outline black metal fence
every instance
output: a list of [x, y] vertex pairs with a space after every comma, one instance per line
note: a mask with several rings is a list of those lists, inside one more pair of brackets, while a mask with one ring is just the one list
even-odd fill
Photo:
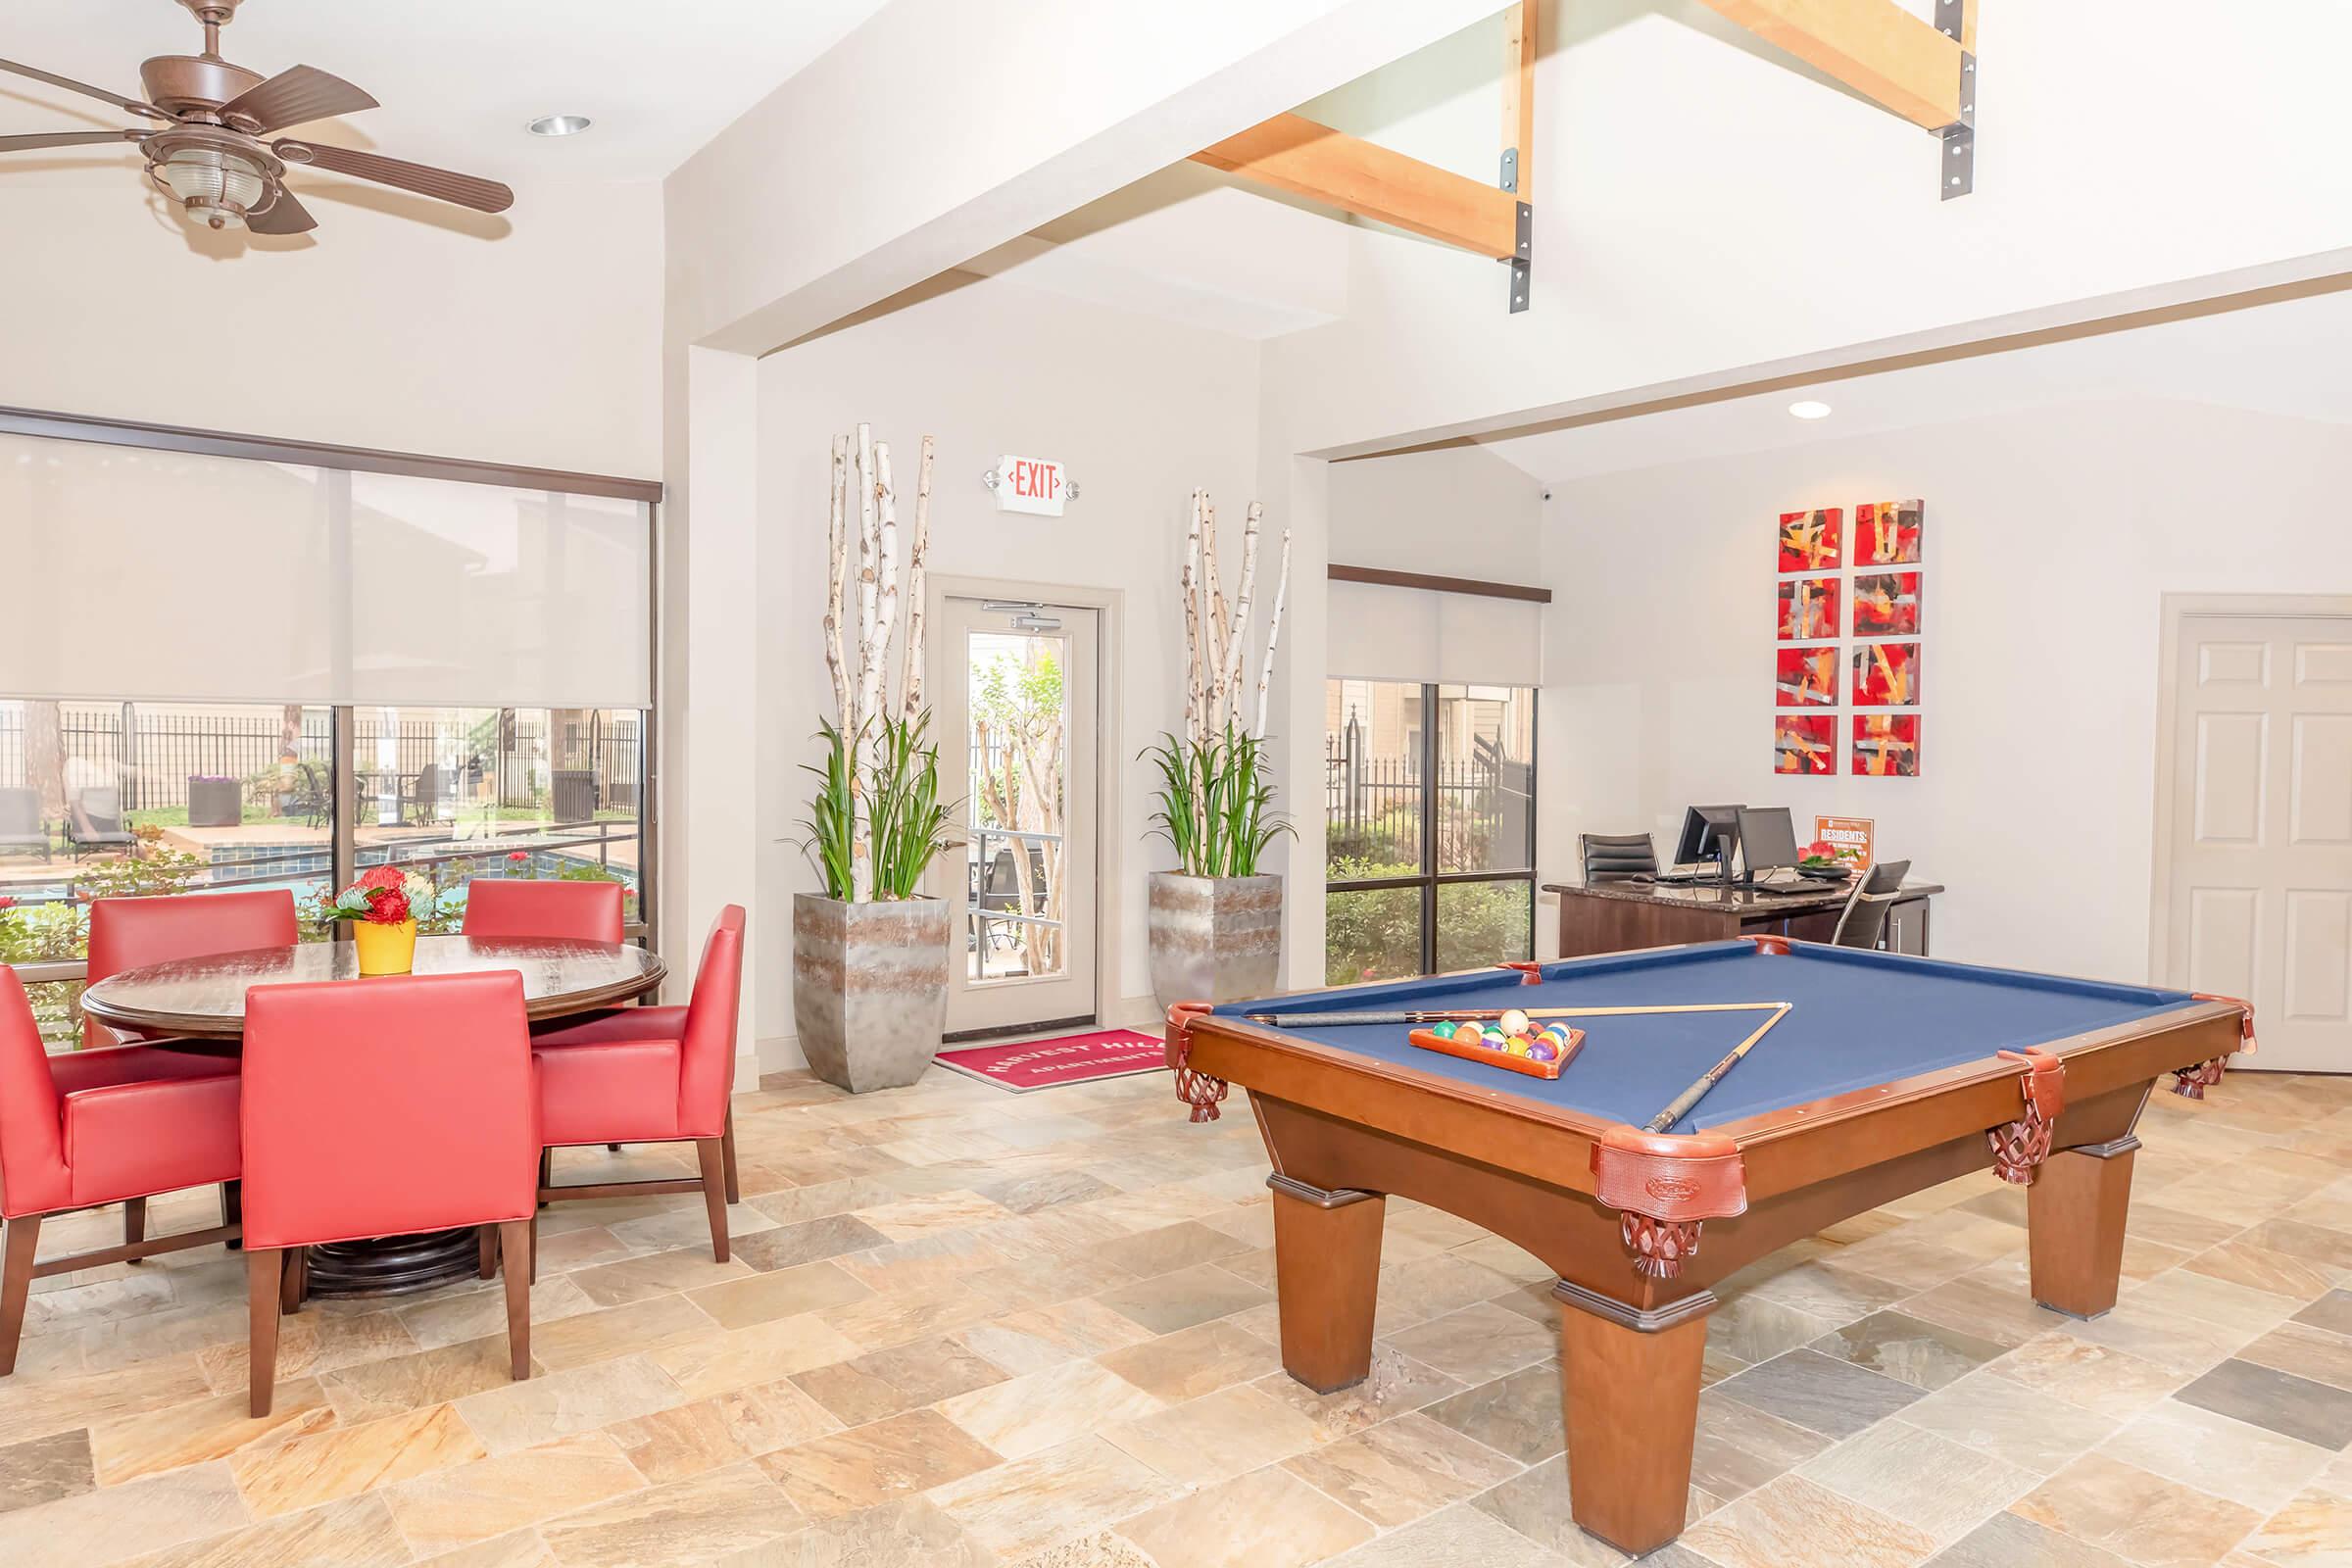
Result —
[[[187, 807], [192, 779], [233, 779], [249, 803], [265, 808], [290, 795], [315, 796], [332, 775], [333, 752], [330, 715], [324, 708], [290, 709], [284, 716], [157, 710], [135, 705], [60, 704], [57, 716], [65, 788], [115, 787], [126, 811]], [[433, 773], [445, 798], [459, 791], [479, 800], [481, 781], [495, 778], [497, 803], [508, 809], [551, 808], [567, 819], [585, 819], [599, 809], [632, 810], [638, 806], [642, 739], [639, 715], [589, 711], [583, 719], [564, 718], [551, 750], [546, 723], [511, 710], [489, 710], [470, 727], [409, 718], [387, 727], [374, 710], [354, 711], [354, 759], [367, 796], [367, 779], [398, 777], [415, 794], [414, 780]], [[0, 707], [0, 788], [33, 786], [24, 713]]]
[[1361, 726], [1326, 736], [1324, 806], [1329, 857], [1418, 864], [1424, 804], [1435, 803], [1441, 869], [1514, 868], [1528, 863], [1532, 767], [1505, 760], [1492, 745], [1481, 742], [1472, 758], [1437, 764], [1434, 781], [1427, 778], [1423, 760], [1416, 756], [1371, 756]]

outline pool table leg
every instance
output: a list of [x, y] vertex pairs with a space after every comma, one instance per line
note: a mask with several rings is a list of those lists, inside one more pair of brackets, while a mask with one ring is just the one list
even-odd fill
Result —
[[1580, 1528], [1626, 1552], [1640, 1556], [1675, 1539], [1685, 1527], [1708, 1316], [1717, 1300], [1705, 1291], [1657, 1311], [1642, 1312], [1563, 1280], [1552, 1292], [1561, 1302], [1560, 1358], [1572, 1516]]
[[1269, 1180], [1273, 1200], [1281, 1355], [1286, 1372], [1318, 1394], [1329, 1394], [1364, 1381], [1370, 1370], [1385, 1200], [1382, 1195], [1348, 1189], [1327, 1192], [1276, 1173]]
[[2100, 1316], [2116, 1303], [2137, 1137], [2128, 1134], [2113, 1141], [2051, 1152], [2042, 1162], [2029, 1191], [2030, 1279], [2032, 1296], [2040, 1304], [2082, 1319]]

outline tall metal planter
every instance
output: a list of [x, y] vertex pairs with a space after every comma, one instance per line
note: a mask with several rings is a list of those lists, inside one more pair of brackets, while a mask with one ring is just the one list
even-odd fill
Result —
[[1178, 1001], [1231, 1001], [1273, 993], [1278, 983], [1283, 913], [1282, 877], [1274, 875], [1222, 878], [1197, 877], [1174, 872], [1153, 872], [1149, 879], [1148, 941], [1151, 976], [1156, 1003], [1163, 1010]]
[[801, 1047], [816, 1076], [854, 1093], [911, 1085], [926, 1071], [942, 1043], [949, 993], [949, 906], [931, 898], [852, 904], [815, 894], [795, 895], [793, 917], [795, 1017]]

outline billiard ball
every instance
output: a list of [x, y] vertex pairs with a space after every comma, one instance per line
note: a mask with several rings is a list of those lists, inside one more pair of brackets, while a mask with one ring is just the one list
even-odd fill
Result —
[[1431, 1026], [1430, 1032], [1438, 1038], [1449, 1040], [1455, 1035], [1456, 1025], [1449, 1021], [1440, 1021]]
[[1548, 1062], [1554, 1060], [1558, 1054], [1557, 1048], [1547, 1039], [1540, 1039], [1531, 1043], [1528, 1054], [1531, 1060], [1542, 1062]]
[[1529, 1032], [1530, 1020], [1524, 1010], [1514, 1008], [1503, 1011], [1496, 1021], [1496, 1026], [1506, 1037], [1523, 1036]]
[[1517, 1034], [1509, 1037], [1506, 1044], [1506, 1049], [1511, 1055], [1523, 1057], [1529, 1056], [1532, 1044], [1524, 1034]]

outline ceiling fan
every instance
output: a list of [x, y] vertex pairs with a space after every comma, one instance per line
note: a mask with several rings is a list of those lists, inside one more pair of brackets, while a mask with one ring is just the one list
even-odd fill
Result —
[[1, 58], [0, 70], [85, 94], [158, 122], [158, 126], [0, 136], [0, 152], [124, 142], [138, 143], [150, 177], [193, 219], [217, 229], [240, 223], [255, 234], [289, 235], [311, 230], [317, 221], [283, 182], [288, 166], [308, 165], [397, 187], [486, 213], [505, 212], [514, 195], [502, 183], [368, 153], [289, 138], [263, 140], [273, 130], [378, 106], [375, 99], [347, 80], [301, 64], [266, 78], [220, 56], [220, 28], [231, 21], [241, 0], [177, 0], [205, 28], [205, 50], [198, 56], [163, 55], [142, 63], [145, 101]]

